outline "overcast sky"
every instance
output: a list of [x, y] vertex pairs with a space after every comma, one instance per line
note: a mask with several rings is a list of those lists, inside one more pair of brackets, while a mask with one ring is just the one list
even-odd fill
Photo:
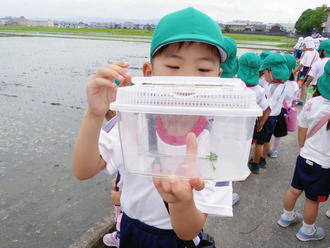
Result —
[[127, 0], [30, 0], [1, 0], [0, 17], [11, 16], [19, 17], [24, 16], [29, 19], [44, 18], [48, 18], [60, 20], [61, 18], [84, 17], [107, 17], [125, 19], [138, 19], [142, 20], [149, 19], [158, 19], [171, 12], [191, 6], [207, 14], [217, 21], [229, 22], [233, 20], [242, 20], [261, 21], [265, 23], [274, 22], [296, 22], [303, 11], [309, 8], [313, 9], [321, 6], [327, 2], [323, 0], [205, 0]]

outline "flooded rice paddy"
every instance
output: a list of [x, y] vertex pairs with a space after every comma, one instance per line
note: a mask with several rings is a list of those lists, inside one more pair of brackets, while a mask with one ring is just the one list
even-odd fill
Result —
[[[117, 60], [124, 60], [131, 63], [128, 71], [134, 76], [142, 76], [142, 63], [148, 61], [150, 43], [137, 41], [131, 42], [125, 41], [74, 39], [47, 37], [0, 37], [0, 162], [0, 233], [1, 247], [67, 247], [74, 242], [84, 233], [113, 209], [110, 200], [111, 176], [101, 173], [91, 180], [79, 181], [74, 177], [71, 168], [71, 158], [76, 139], [87, 104], [85, 89], [87, 83], [100, 67]], [[254, 50], [239, 48], [238, 57], [246, 52], [253, 51], [259, 53], [263, 50]]]
[[115, 60], [127, 60], [131, 62], [130, 73], [135, 76], [142, 76], [141, 66], [143, 62], [148, 60], [149, 44], [144, 43], [82, 40], [75, 39], [0, 37], [0, 106], [0, 233], [1, 247], [67, 247], [114, 208], [110, 202], [110, 182], [112, 178], [103, 173], [88, 181], [77, 181], [71, 170], [71, 161], [73, 149], [87, 103], [85, 89], [86, 84], [99, 68]]

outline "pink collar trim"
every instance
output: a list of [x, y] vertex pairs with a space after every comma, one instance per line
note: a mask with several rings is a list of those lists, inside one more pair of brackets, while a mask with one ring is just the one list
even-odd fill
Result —
[[[182, 136], [173, 136], [167, 133], [162, 123], [160, 116], [158, 115], [156, 123], [156, 130], [161, 140], [167, 144], [175, 146], [185, 145], [186, 143], [186, 138], [187, 134]], [[201, 115], [198, 121], [194, 127], [190, 132], [194, 133], [197, 137], [200, 135], [205, 128], [207, 124], [207, 120], [202, 116]]]

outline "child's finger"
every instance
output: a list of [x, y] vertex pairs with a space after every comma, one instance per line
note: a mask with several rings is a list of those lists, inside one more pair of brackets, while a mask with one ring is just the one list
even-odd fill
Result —
[[127, 77], [120, 83], [118, 87], [122, 87], [129, 86], [132, 84], [132, 76], [128, 76], [130, 77]]
[[123, 68], [127, 68], [128, 67], [130, 63], [125, 61], [114, 61], [116, 62], [112, 62], [111, 64], [119, 66]]
[[114, 178], [114, 180], [113, 178], [111, 182], [112, 186], [112, 190], [113, 188], [115, 191], [116, 187], [116, 178]]
[[115, 80], [121, 81], [125, 79], [125, 77], [129, 77], [131, 75], [123, 68], [119, 67], [115, 65], [109, 65], [106, 67], [102, 67], [100, 68], [92, 79], [93, 80], [97, 78], [102, 78], [110, 80], [113, 84]]
[[191, 199], [192, 195], [192, 188], [188, 189], [185, 183], [184, 185], [184, 181], [180, 181], [177, 176], [173, 175], [170, 175], [168, 178], [169, 183], [172, 191], [175, 195], [176, 197], [185, 202]]
[[187, 147], [186, 152], [186, 156], [184, 162], [185, 163], [189, 165], [193, 165], [195, 161], [197, 154], [198, 149], [196, 135], [193, 133], [188, 133], [187, 137], [186, 138], [186, 145]]
[[124, 68], [113, 63], [113, 64], [108, 65], [106, 68], [115, 71], [113, 72], [117, 72], [119, 74], [119, 78], [121, 79], [115, 78], [120, 81], [121, 81], [125, 78], [127, 78], [131, 76], [129, 72], [124, 69]]
[[194, 189], [198, 191], [203, 190], [205, 186], [205, 182], [203, 181], [201, 177], [197, 176], [192, 176], [189, 181], [191, 185]]
[[117, 87], [117, 85], [109, 80], [104, 78], [98, 77], [97, 77], [93, 79], [87, 84], [86, 88], [88, 89], [90, 88], [101, 87], [99, 86], [103, 87], [106, 87], [113, 88]]

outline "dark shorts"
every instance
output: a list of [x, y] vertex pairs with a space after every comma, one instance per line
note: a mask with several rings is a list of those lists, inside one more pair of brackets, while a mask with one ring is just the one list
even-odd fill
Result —
[[277, 117], [275, 116], [269, 116], [262, 129], [260, 132], [257, 132], [256, 130], [257, 122], [254, 129], [253, 139], [253, 143], [257, 144], [262, 145], [267, 142], [269, 142], [274, 131], [276, 125]]
[[297, 58], [300, 59], [301, 58], [302, 50], [298, 50], [297, 54]]
[[297, 81], [299, 80], [301, 76], [305, 76], [303, 83], [304, 84], [305, 84], [309, 76], [309, 75], [306, 76], [307, 73], [309, 69], [309, 67], [303, 67], [303, 70], [301, 71], [299, 71]]
[[[124, 213], [122, 217], [121, 223], [120, 238], [120, 247], [123, 248], [129, 247], [130, 248], [167, 248], [171, 247], [176, 248], [185, 248], [184, 244], [177, 236], [173, 230], [165, 230], [150, 226], [138, 220], [130, 218]], [[202, 240], [201, 232], [199, 235], [201, 240]], [[200, 245], [196, 247], [200, 247]]]
[[277, 120], [276, 125], [274, 131], [274, 136], [277, 137], [283, 137], [287, 135], [288, 134], [287, 129], [286, 123], [285, 120], [285, 115], [287, 114], [287, 110], [284, 108], [282, 108], [281, 111], [280, 115], [277, 116]]
[[306, 198], [313, 201], [318, 202], [324, 202], [328, 199], [330, 192], [330, 169], [325, 169], [316, 163], [312, 161], [308, 160], [304, 158], [299, 155], [297, 159], [294, 175], [292, 181], [291, 186], [296, 189], [305, 191]]

